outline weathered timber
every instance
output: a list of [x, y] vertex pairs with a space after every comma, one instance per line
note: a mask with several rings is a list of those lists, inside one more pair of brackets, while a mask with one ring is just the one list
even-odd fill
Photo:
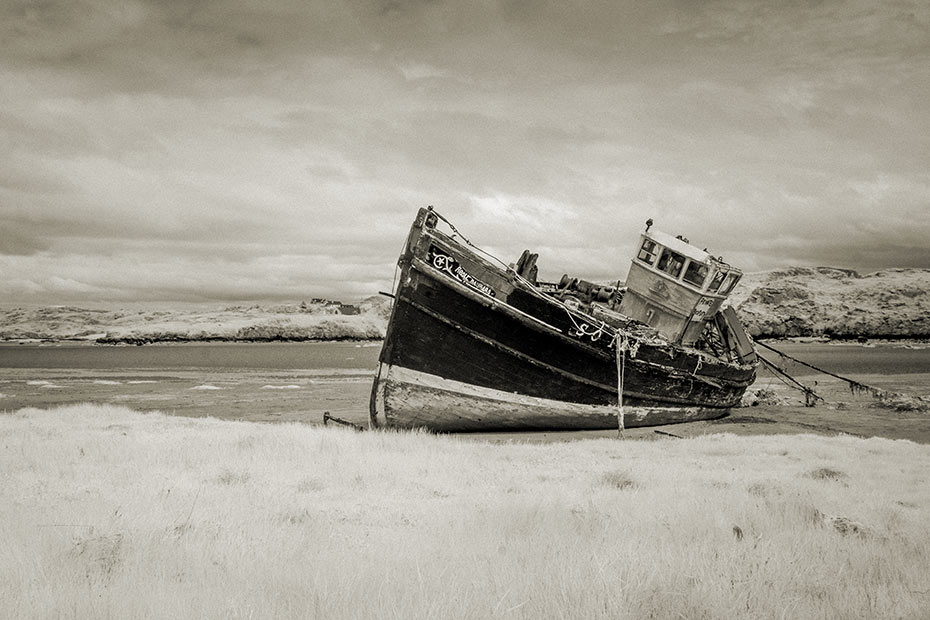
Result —
[[[376, 427], [427, 428], [439, 431], [472, 431], [502, 429], [616, 428], [622, 416], [624, 426], [646, 426], [720, 417], [736, 404], [755, 375], [755, 364], [721, 359], [706, 351], [674, 344], [644, 324], [604, 308], [601, 313], [587, 312], [546, 293], [513, 269], [502, 268], [457, 239], [436, 230], [437, 214], [424, 208], [418, 215], [398, 264], [401, 272], [372, 394], [370, 424]], [[618, 368], [623, 368], [622, 396], [619, 389]]]

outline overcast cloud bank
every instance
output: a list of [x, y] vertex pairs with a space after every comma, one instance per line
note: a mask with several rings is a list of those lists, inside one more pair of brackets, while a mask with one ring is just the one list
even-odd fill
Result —
[[646, 217], [673, 234], [683, 234], [747, 270], [831, 264], [866, 272], [893, 267], [930, 267], [930, 6], [926, 2], [853, 0], [811, 3], [705, 2], [399, 2], [91, 0], [83, 2], [11, 0], [0, 7], [0, 295], [6, 301], [49, 303], [109, 300], [210, 300], [336, 298], [353, 301], [389, 287], [396, 258], [417, 208], [433, 203], [472, 239], [510, 262], [526, 247], [539, 252], [542, 275], [557, 278], [563, 271], [601, 280], [625, 276], [632, 247]]

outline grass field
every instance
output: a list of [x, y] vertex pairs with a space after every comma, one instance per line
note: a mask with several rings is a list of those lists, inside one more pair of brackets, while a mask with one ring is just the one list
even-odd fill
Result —
[[796, 435], [744, 437], [729, 435], [650, 441], [603, 439], [536, 445], [487, 443], [425, 434], [359, 433], [341, 429], [180, 418], [91, 405], [48, 410], [22, 410], [0, 416], [0, 617], [11, 618], [579, 618], [927, 618], [930, 610], [930, 446], [903, 441]]

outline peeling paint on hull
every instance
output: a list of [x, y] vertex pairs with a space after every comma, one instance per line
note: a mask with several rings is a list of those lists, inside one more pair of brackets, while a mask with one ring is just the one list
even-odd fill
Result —
[[[614, 405], [587, 405], [511, 393], [462, 383], [396, 366], [383, 366], [379, 378], [381, 392], [376, 398], [380, 401], [372, 418], [372, 426], [410, 429], [423, 428], [441, 432], [474, 432], [492, 430], [598, 430], [619, 428], [619, 408]], [[701, 407], [667, 407], [630, 404], [624, 406], [624, 428], [661, 425], [719, 418], [727, 414], [729, 409]]]

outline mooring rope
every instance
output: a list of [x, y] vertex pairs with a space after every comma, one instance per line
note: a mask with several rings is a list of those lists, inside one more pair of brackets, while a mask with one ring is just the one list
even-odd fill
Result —
[[622, 437], [625, 426], [625, 414], [623, 400], [624, 379], [625, 371], [625, 354], [629, 345], [628, 337], [624, 334], [618, 332], [616, 346], [615, 345], [618, 382], [617, 384], [618, 404], [617, 414], [618, 426], [618, 437]]
[[777, 354], [783, 358], [791, 360], [814, 370], [841, 380], [849, 384], [850, 389], [853, 393], [866, 392], [870, 392], [873, 397], [878, 398], [883, 398], [888, 396], [888, 392], [882, 389], [860, 383], [860, 382], [841, 376], [793, 357], [762, 342], [756, 341], [755, 343]]
[[332, 415], [326, 410], [323, 415], [323, 425], [327, 426], [329, 421], [345, 426], [352, 428], [358, 431], [363, 431], [367, 428], [362, 426], [346, 420], [342, 419]]
[[[924, 397], [903, 393], [889, 391], [864, 384], [820, 368], [784, 353], [766, 344], [756, 341], [757, 344], [777, 354], [782, 358], [796, 362], [802, 365], [845, 382], [849, 385], [851, 392], [855, 395], [865, 392], [880, 402], [882, 406], [888, 406], [899, 408], [897, 400], [910, 401], [911, 408], [923, 411], [930, 410], [930, 401]], [[772, 370], [781, 381], [790, 386], [783, 376], [792, 382], [805, 393], [805, 406], [814, 406], [816, 400], [826, 401], [821, 397], [789, 375], [775, 364], [759, 356], [764, 365]]]
[[773, 375], [789, 387], [792, 387], [803, 392], [805, 396], [805, 406], [810, 407], [815, 406], [817, 400], [826, 402], [824, 398], [815, 393], [812, 389], [799, 382], [773, 363], [761, 356], [759, 358], [765, 367], [770, 369]]

